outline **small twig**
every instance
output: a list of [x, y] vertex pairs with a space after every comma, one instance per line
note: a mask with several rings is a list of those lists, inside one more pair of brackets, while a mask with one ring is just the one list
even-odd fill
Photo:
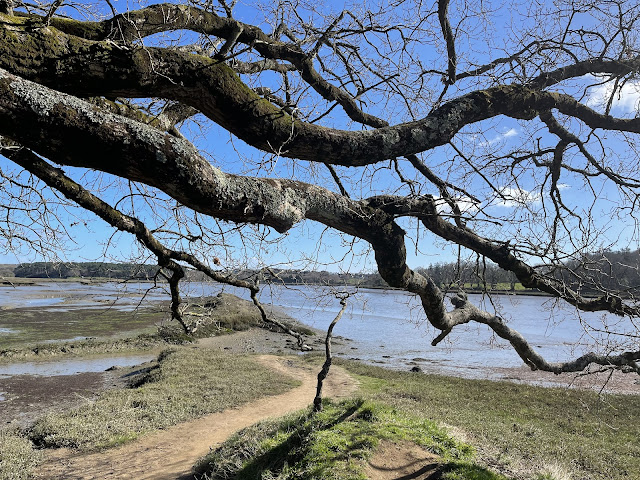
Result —
[[325, 340], [325, 361], [321, 370], [318, 375], [316, 394], [313, 404], [313, 411], [318, 412], [322, 410], [322, 392], [323, 384], [329, 372], [332, 362], [331, 341], [333, 329], [342, 316], [347, 306], [347, 300], [350, 294], [344, 294], [340, 300], [342, 307], [327, 329], [327, 334]]

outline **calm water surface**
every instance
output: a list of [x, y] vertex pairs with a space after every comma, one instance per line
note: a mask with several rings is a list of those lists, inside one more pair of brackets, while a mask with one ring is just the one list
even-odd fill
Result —
[[17, 375], [27, 375], [50, 376], [71, 375], [88, 372], [102, 372], [113, 366], [122, 367], [138, 365], [155, 359], [156, 355], [129, 355], [77, 360], [60, 360], [48, 362], [22, 362], [5, 365], [0, 365], [0, 378], [4, 378]]
[[[349, 299], [347, 311], [334, 329], [334, 334], [354, 340], [353, 358], [376, 363], [382, 362], [392, 368], [406, 369], [417, 363], [425, 371], [473, 377], [491, 377], [493, 367], [522, 367], [523, 362], [507, 342], [493, 335], [489, 328], [475, 323], [457, 327], [447, 339], [434, 347], [430, 343], [439, 332], [428, 325], [420, 303], [415, 296], [403, 292], [361, 289], [356, 296]], [[480, 295], [469, 295], [470, 301], [489, 311], [495, 311], [505, 319], [511, 327], [519, 331], [548, 361], [564, 361], [595, 349], [594, 345], [601, 339], [594, 335], [586, 336], [582, 324], [600, 325], [604, 319], [609, 325], [616, 325], [628, 331], [634, 331], [629, 321], [601, 313], [583, 312], [579, 317], [571, 306], [562, 306], [549, 297], [496, 295], [489, 299]], [[339, 302], [331, 294], [330, 287], [292, 287], [266, 288], [261, 294], [261, 300], [282, 307], [290, 315], [304, 324], [325, 330], [340, 309]], [[224, 289], [248, 299], [248, 294], [231, 288]]]
[[[522, 362], [507, 342], [492, 335], [488, 327], [474, 324], [458, 327], [444, 342], [433, 348], [430, 343], [438, 332], [428, 325], [418, 301], [414, 296], [402, 292], [363, 289], [348, 301], [348, 309], [334, 330], [335, 335], [353, 339], [352, 357], [371, 362], [383, 362], [391, 367], [405, 369], [417, 363], [425, 370], [475, 377], [486, 376], [486, 371], [499, 366], [521, 366]], [[567, 360], [592, 349], [596, 339], [585, 336], [580, 322], [599, 325], [604, 317], [607, 322], [625, 322], [600, 313], [582, 313], [578, 319], [573, 308], [559, 306], [547, 297], [495, 295], [492, 299], [493, 303], [479, 295], [469, 295], [472, 302], [490, 311], [495, 310], [536, 347], [538, 351], [551, 361]], [[105, 306], [126, 310], [132, 309], [141, 302], [155, 302], [168, 299], [166, 292], [147, 283], [127, 284], [109, 283], [94, 285], [69, 282], [30, 286], [4, 287], [0, 289], [0, 308], [13, 308], [21, 306], [38, 306], [47, 309], [101, 308]], [[304, 286], [300, 287], [266, 287], [261, 293], [261, 300], [281, 307], [290, 315], [304, 324], [325, 330], [341, 307], [329, 288]], [[249, 299], [248, 293], [242, 290], [210, 283], [193, 283], [183, 288], [183, 296], [215, 295], [222, 290]]]

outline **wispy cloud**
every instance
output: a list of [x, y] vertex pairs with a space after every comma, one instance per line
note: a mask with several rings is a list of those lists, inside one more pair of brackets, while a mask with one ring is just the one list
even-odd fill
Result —
[[[468, 197], [460, 197], [455, 199], [455, 202], [460, 210], [464, 214], [476, 213], [479, 209], [477, 204], [473, 200]], [[436, 208], [439, 214], [449, 215], [453, 213], [449, 204], [448, 204], [442, 197], [435, 198]]]
[[[618, 114], [637, 112], [640, 106], [640, 81], [628, 81], [614, 93], [615, 82], [610, 81], [595, 86], [588, 89], [588, 97], [586, 101], [587, 106], [599, 110], [603, 110], [610, 100], [613, 93], [612, 110], [616, 110]], [[595, 82], [605, 80], [590, 76], [588, 81]]]
[[510, 128], [503, 133], [501, 133], [487, 140], [478, 143], [480, 146], [487, 147], [493, 146], [506, 140], [510, 138], [518, 135], [518, 131], [514, 128]]
[[503, 187], [500, 191], [501, 197], [498, 197], [492, 205], [499, 207], [513, 207], [527, 205], [534, 205], [541, 202], [541, 197], [539, 192], [525, 190], [521, 188], [507, 187]]
[[[542, 201], [542, 197], [540, 191], [531, 191], [517, 187], [505, 187], [498, 189], [499, 194], [494, 199], [483, 206], [509, 208], [527, 206], [535, 206], [540, 205]], [[463, 214], [472, 214], [477, 213], [482, 206], [468, 197], [459, 197], [454, 200]], [[448, 203], [440, 196], [435, 199], [437, 212], [444, 215], [450, 215], [453, 213]], [[569, 184], [558, 183], [557, 188], [562, 191], [572, 188]]]

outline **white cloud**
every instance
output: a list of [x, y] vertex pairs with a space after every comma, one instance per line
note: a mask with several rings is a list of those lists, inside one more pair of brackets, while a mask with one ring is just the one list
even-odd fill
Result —
[[[456, 204], [462, 213], [474, 213], [478, 211], [478, 206], [473, 200], [468, 197], [460, 197], [455, 199]], [[448, 215], [452, 214], [451, 208], [447, 202], [441, 197], [435, 198], [436, 209], [439, 214], [443, 214]]]
[[[516, 187], [505, 187], [498, 189], [501, 194], [497, 196], [485, 206], [494, 207], [510, 208], [526, 206], [535, 206], [540, 205], [542, 201], [542, 197], [539, 191], [529, 191], [525, 189]], [[477, 213], [482, 206], [467, 196], [455, 198], [456, 203], [463, 214], [472, 214]], [[441, 197], [435, 197], [436, 208], [439, 214], [446, 215], [452, 215], [452, 210], [448, 203]], [[557, 188], [562, 191], [572, 187], [565, 183], [558, 183]]]
[[479, 145], [485, 147], [489, 147], [502, 142], [507, 139], [518, 135], [518, 131], [514, 128], [511, 128], [503, 133], [499, 134], [492, 138], [478, 143]]
[[509, 187], [500, 188], [501, 197], [497, 198], [495, 203], [491, 204], [494, 206], [503, 207], [513, 207], [525, 205], [533, 205], [541, 202], [541, 197], [539, 192], [529, 191], [519, 188]]
[[[620, 88], [614, 93], [612, 104], [612, 110], [616, 110], [618, 114], [637, 112], [640, 105], [640, 81], [629, 81]], [[603, 111], [609, 101], [614, 90], [615, 84], [613, 80], [608, 82], [599, 84], [589, 88], [587, 92], [588, 96], [586, 101], [586, 105], [599, 111]], [[593, 82], [602, 81], [605, 79], [600, 79], [596, 77], [590, 76], [588, 81]]]
[[503, 134], [504, 139], [505, 138], [509, 138], [510, 137], [517, 136], [518, 134], [517, 130], [513, 128], [512, 128]]

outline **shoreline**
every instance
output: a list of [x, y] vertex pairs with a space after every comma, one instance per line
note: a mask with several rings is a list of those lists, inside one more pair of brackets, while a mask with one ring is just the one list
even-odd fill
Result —
[[[440, 369], [435, 362], [431, 362], [425, 358], [416, 358], [412, 361], [401, 364], [393, 362], [394, 356], [381, 355], [379, 359], [366, 359], [358, 358], [358, 352], [361, 348], [355, 340], [336, 335], [332, 340], [332, 347], [334, 359], [354, 361], [395, 371], [408, 372], [417, 366], [420, 370], [415, 374], [433, 375], [482, 381], [493, 381], [536, 386], [544, 388], [558, 388], [587, 390], [607, 394], [640, 395], [640, 380], [636, 375], [618, 372], [568, 373], [557, 375], [550, 372], [534, 371], [523, 365], [519, 367], [506, 367], [496, 366], [474, 367], [472, 376], [468, 374], [469, 367], [461, 366], [459, 374], [454, 374], [455, 368]], [[253, 327], [247, 330], [199, 339], [192, 344], [191, 348], [206, 348], [234, 354], [243, 354], [306, 355], [324, 358], [324, 344], [326, 332], [316, 328], [310, 328], [317, 333], [313, 336], [307, 336], [307, 342], [314, 350], [307, 352], [302, 352], [297, 348], [295, 340], [287, 335], [266, 329]], [[157, 353], [161, 349], [173, 347], [168, 344], [164, 346], [156, 345], [147, 351], [117, 351], [101, 353], [97, 352], [83, 354], [59, 355], [43, 357], [9, 358], [3, 359], [2, 365], [29, 363], [37, 363], [75, 361], [99, 357], [106, 359], [139, 354]], [[134, 370], [140, 366], [116, 367], [116, 371]], [[98, 375], [105, 373], [113, 376], [113, 372], [106, 368], [105, 372], [90, 372]], [[26, 374], [19, 377], [52, 378]], [[0, 394], [3, 394], [2, 386], [6, 378], [0, 378]], [[80, 374], [71, 375], [60, 375], [59, 377], [73, 377]]]
[[[515, 367], [486, 367], [475, 371], [479, 374], [472, 378], [462, 375], [453, 375], [448, 372], [438, 372], [437, 367], [429, 368], [429, 362], [412, 362], [404, 368], [394, 368], [393, 364], [382, 362], [389, 359], [381, 358], [377, 361], [368, 361], [356, 358], [358, 349], [357, 341], [338, 336], [332, 338], [332, 348], [334, 359], [354, 361], [395, 371], [408, 372], [412, 365], [425, 367], [423, 371], [416, 374], [435, 375], [453, 378], [463, 378], [471, 380], [504, 382], [550, 388], [578, 389], [599, 392], [605, 394], [640, 395], [640, 380], [637, 375], [620, 373], [616, 371], [610, 376], [610, 372], [599, 372], [586, 375], [571, 373], [557, 375], [551, 372], [531, 371], [527, 366]], [[310, 338], [309, 344], [315, 349], [311, 352], [299, 352], [294, 347], [294, 342], [277, 333], [253, 329], [244, 332], [198, 340], [204, 344], [219, 348], [232, 353], [279, 354], [317, 355], [324, 358], [324, 336], [326, 332], [315, 329], [320, 334]], [[278, 344], [278, 336], [285, 346], [273, 346]]]
[[[0, 288], [5, 287], [28, 286], [36, 286], [49, 283], [79, 283], [85, 285], [97, 285], [107, 283], [130, 284], [141, 283], [151, 283], [152, 280], [143, 278], [137, 279], [127, 279], [100, 277], [76, 277], [60, 278], [38, 277], [0, 277]], [[403, 292], [406, 290], [387, 286], [350, 285], [340, 284], [314, 283], [265, 283], [262, 285], [283, 285], [289, 287], [341, 287], [362, 290], [384, 291], [397, 292]], [[548, 293], [535, 290], [485, 290], [474, 288], [468, 288], [463, 290], [469, 294], [503, 295], [516, 296], [552, 296]], [[218, 282], [203, 280], [193, 280], [193, 282], [200, 283], [209, 283], [215, 285], [226, 285]], [[455, 293], [455, 289], [442, 289], [444, 294], [448, 294]]]
[[[90, 400], [103, 391], [124, 387], [132, 376], [156, 364], [154, 360], [130, 367], [111, 367], [99, 372], [85, 372], [63, 375], [44, 376], [27, 374], [0, 377], [0, 403], [3, 407], [0, 422], [7, 427], [25, 427], [47, 411], [71, 407]], [[479, 372], [474, 378], [437, 371], [437, 368], [430, 368], [427, 359], [423, 362], [416, 362], [416, 366], [421, 366], [422, 370], [413, 374], [481, 381], [502, 382], [547, 388], [588, 391], [608, 395], [640, 395], [640, 380], [631, 374], [601, 372], [588, 375], [572, 374], [555, 375], [548, 372], [532, 371], [525, 367], [488, 367]], [[308, 344], [314, 348], [312, 352], [301, 352], [296, 349], [295, 341], [286, 335], [261, 328], [252, 328], [244, 331], [200, 339], [191, 345], [186, 345], [180, 348], [204, 348], [231, 354], [312, 356], [319, 359], [324, 358], [324, 335], [319, 334], [308, 338]], [[409, 372], [409, 368], [396, 368], [381, 361], [367, 361], [353, 358], [357, 351], [356, 342], [337, 336], [332, 342], [334, 360], [355, 361], [393, 371]], [[53, 362], [77, 361], [84, 359], [83, 355], [69, 357], [53, 357], [46, 360]], [[45, 359], [23, 359], [12, 362], [16, 364], [41, 361]], [[104, 358], [116, 358], [116, 354], [105, 354]]]

